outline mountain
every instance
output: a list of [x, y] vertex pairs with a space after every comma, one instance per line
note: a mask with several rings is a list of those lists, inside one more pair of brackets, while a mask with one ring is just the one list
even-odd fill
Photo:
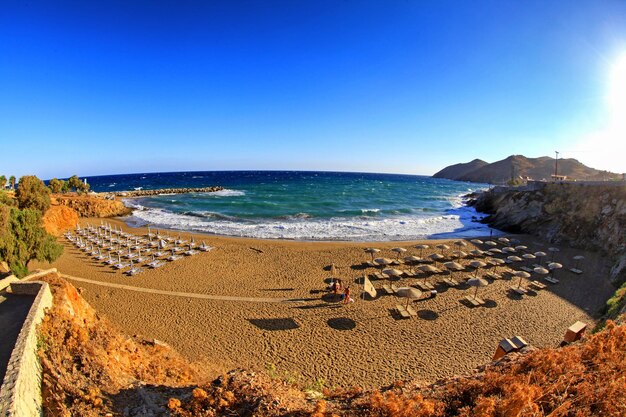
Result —
[[454, 179], [459, 178], [469, 173], [490, 164], [485, 161], [479, 159], [475, 159], [467, 163], [460, 163], [449, 166], [445, 168], [433, 175], [433, 177], [437, 178], [441, 178]]
[[[554, 173], [555, 167], [555, 159], [550, 157], [528, 158], [522, 155], [512, 155], [504, 159], [493, 163], [489, 163], [476, 159], [468, 163], [451, 165], [436, 173], [433, 177], [464, 181], [487, 183], [505, 183], [512, 178], [526, 177], [536, 180], [549, 180]], [[558, 175], [564, 175], [571, 180], [596, 180], [619, 179], [621, 175], [588, 167], [575, 159], [558, 159]]]

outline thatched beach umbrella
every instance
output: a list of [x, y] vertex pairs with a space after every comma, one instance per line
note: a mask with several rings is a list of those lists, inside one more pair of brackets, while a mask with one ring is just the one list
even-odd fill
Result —
[[519, 253], [519, 251], [523, 252], [527, 250], [528, 248], [527, 246], [523, 245], [517, 245], [519, 246], [515, 246], [516, 251], [518, 251]]
[[551, 272], [552, 270], [552, 276], [554, 279], [556, 270], [557, 270], [562, 268], [562, 264], [556, 262], [552, 262], [548, 264], [548, 268]]
[[383, 269], [383, 273], [389, 276], [398, 277], [398, 278], [401, 277], [404, 273], [403, 271], [396, 269], [393, 268]]
[[423, 250], [429, 248], [429, 245], [423, 244], [419, 244], [415, 246], [415, 248], [420, 250], [420, 257], [423, 258]]
[[486, 266], [487, 265], [486, 263], [481, 261], [476, 260], [471, 262], [468, 264], [474, 268], [475, 268], [474, 278], [475, 276], [476, 278], [479, 269]]
[[477, 257], [484, 257], [485, 253], [482, 251], [478, 249], [474, 249], [469, 252], [472, 256]]
[[517, 271], [513, 274], [516, 276], [520, 278], [518, 284], [518, 288], [522, 287], [521, 286], [522, 279], [524, 278], [528, 279], [531, 275], [528, 273], [524, 271]]
[[505, 237], [501, 237], [497, 239], [500, 243], [505, 244], [509, 244], [510, 242], [511, 241], [507, 238]]
[[396, 294], [401, 297], [405, 297], [407, 299], [406, 306], [408, 306], [410, 300], [418, 299], [422, 297], [423, 295], [422, 291], [416, 288], [412, 287], [402, 287], [397, 290]]
[[441, 254], [443, 255], [445, 251], [449, 249], [449, 246], [445, 244], [440, 244], [436, 245], [436, 248], [441, 249]]
[[467, 283], [469, 286], [473, 286], [475, 287], [475, 291], [473, 297], [475, 300], [477, 293], [479, 287], [484, 287], [488, 285], [488, 282], [484, 279], [479, 277], [475, 277], [468, 280]]
[[507, 261], [508, 261], [512, 263], [515, 262], [522, 262], [523, 260], [523, 259], [517, 256], [513, 255], [506, 257]]
[[533, 269], [534, 272], [540, 275], [542, 275], [544, 276], [549, 274], [550, 272], [550, 271], [542, 267], [537, 267]]
[[497, 254], [501, 255], [503, 253], [501, 249], [497, 248], [493, 247], [495, 248], [490, 248], [488, 251], [488, 253], [495, 254]]
[[375, 258], [372, 262], [379, 266], [385, 266], [391, 264], [393, 261], [387, 258]]
[[522, 255], [522, 259], [523, 257], [526, 261], [526, 265], [528, 266], [529, 265], [531, 260], [536, 259], [536, 257], [534, 254], [528, 253], [526, 253]]
[[467, 253], [459, 250], [460, 251], [456, 251], [452, 252], [453, 257], [457, 259], [463, 258], [467, 257]]
[[482, 240], [478, 239], [473, 239], [469, 242], [471, 242], [477, 245], [482, 245], [484, 242]]
[[548, 255], [544, 252], [540, 251], [536, 252], [533, 254], [537, 257], [535, 258], [539, 258], [538, 263], [541, 263], [541, 258], [543, 258], [547, 256]]
[[421, 261], [422, 259], [416, 256], [412, 255], [404, 258], [404, 261], [407, 263], [416, 263]]
[[374, 260], [374, 254], [381, 252], [380, 251], [380, 249], [374, 248], [367, 248], [363, 250], [365, 251], [363, 252], [368, 253], [372, 256], [371, 257], [372, 263]]
[[483, 242], [486, 243], [484, 244], [490, 247], [494, 247], [497, 246], [497, 243], [493, 241], [490, 240], [490, 241]]
[[575, 264], [574, 269], [580, 270], [579, 269], [579, 267], [580, 261], [585, 259], [585, 257], [581, 255], [577, 255], [572, 258], [575, 260]]
[[493, 258], [488, 260], [488, 263], [494, 267], [494, 273], [498, 274], [497, 273], [498, 267], [506, 263], [505, 262], [505, 261], [501, 259], [497, 258]]
[[440, 261], [446, 257], [441, 254], [435, 253], [428, 256], [430, 259], [434, 261], [436, 267], [438, 261]]
[[395, 247], [390, 250], [397, 253], [397, 258], [395, 259], [399, 259], [400, 255], [408, 250], [404, 249], [406, 248], [399, 247]]
[[450, 272], [451, 275], [455, 274], [453, 273], [455, 272], [459, 272], [464, 270], [465, 268], [464, 266], [456, 262], [447, 262], [443, 264]]
[[[421, 265], [416, 268], [427, 274], [436, 274], [441, 272], [438, 268], [434, 267], [431, 265]], [[425, 274], [422, 281], [425, 282], [427, 277]]]
[[555, 260], [556, 253], [560, 252], [560, 249], [555, 247], [549, 247], [548, 250], [552, 254], [551, 258], [551, 262], [554, 262], [554, 258]]
[[458, 240], [453, 242], [453, 243], [457, 248], [457, 250], [461, 250], [461, 248], [463, 248], [467, 246], [467, 243], [465, 241], [461, 240]]
[[502, 248], [502, 252], [507, 253], [515, 253], [516, 251], [514, 247], [508, 246]]

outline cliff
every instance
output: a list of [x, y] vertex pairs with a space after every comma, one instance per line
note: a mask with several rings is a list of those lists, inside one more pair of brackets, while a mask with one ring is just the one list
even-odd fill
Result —
[[[521, 155], [512, 155], [504, 159], [493, 163], [476, 160], [466, 164], [458, 164], [447, 167], [435, 174], [434, 177], [463, 181], [486, 183], [505, 183], [512, 178], [527, 177], [535, 180], [550, 179], [555, 169], [555, 159], [550, 157], [528, 158]], [[594, 169], [586, 166], [575, 159], [558, 159], [558, 174], [567, 176], [569, 180], [591, 180], [596, 181], [621, 178], [619, 174]]]
[[494, 227], [505, 231], [526, 233], [543, 237], [551, 242], [604, 252], [616, 262], [611, 273], [611, 279], [616, 285], [626, 281], [626, 186], [609, 183], [605, 185], [582, 185], [574, 183], [550, 183], [540, 190], [525, 190], [521, 188], [497, 188], [483, 193], [472, 203], [478, 211], [491, 214], [484, 220]]
[[52, 197], [52, 203], [58, 205], [68, 207], [76, 211], [79, 217], [109, 217], [124, 216], [129, 214], [133, 211], [128, 208], [120, 201], [102, 198], [98, 196], [72, 195], [57, 195]]
[[54, 205], [49, 208], [43, 217], [44, 228], [49, 233], [55, 236], [60, 236], [65, 230], [73, 230], [78, 222], [78, 213], [73, 209], [66, 206], [58, 205]]

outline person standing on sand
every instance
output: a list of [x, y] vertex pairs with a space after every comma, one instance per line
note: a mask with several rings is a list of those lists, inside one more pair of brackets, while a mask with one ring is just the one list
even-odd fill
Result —
[[345, 289], [344, 293], [343, 302], [345, 304], [349, 303], [351, 299], [350, 296], [350, 290], [348, 286]]

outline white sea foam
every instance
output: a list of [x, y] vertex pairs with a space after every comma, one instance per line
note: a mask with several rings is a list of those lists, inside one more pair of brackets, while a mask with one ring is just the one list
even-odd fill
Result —
[[245, 192], [240, 190], [223, 189], [218, 191], [209, 193], [207, 194], [208, 196], [223, 197], [228, 197], [241, 196], [245, 195]]
[[304, 240], [322, 240], [381, 241], [406, 240], [436, 237], [463, 237], [484, 236], [489, 234], [489, 229], [486, 225], [476, 222], [477, 213], [469, 206], [452, 210], [444, 215], [429, 217], [410, 216], [380, 219], [358, 218], [349, 219], [337, 218], [322, 220], [294, 216], [288, 219], [257, 221], [239, 221], [206, 213], [200, 215], [178, 214], [161, 209], [147, 209], [135, 211], [129, 222], [135, 224], [150, 224], [156, 227], [196, 231], [222, 235], [259, 238], [274, 238]]
[[361, 209], [361, 212], [364, 213], [376, 213], [380, 212], [380, 210], [379, 208], [376, 208], [372, 209]]

